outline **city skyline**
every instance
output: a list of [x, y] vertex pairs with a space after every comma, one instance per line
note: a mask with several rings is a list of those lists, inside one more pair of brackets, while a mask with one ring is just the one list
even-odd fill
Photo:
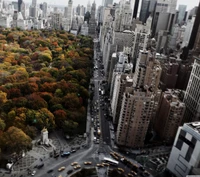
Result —
[[[178, 0], [177, 3], [177, 8], [178, 10], [178, 5], [182, 4], [183, 5], [187, 5], [187, 10], [189, 10], [193, 8], [194, 6], [198, 6], [199, 0], [192, 0], [192, 2], [187, 0]], [[38, 5], [40, 3], [46, 2], [53, 5], [62, 5], [66, 4], [67, 7], [68, 2], [65, 0], [61, 0], [56, 2], [52, 0], [37, 0]], [[77, 6], [78, 4], [82, 5], [87, 6], [87, 3], [90, 1], [90, 3], [93, 3], [93, 0], [83, 0], [81, 2], [78, 0], [73, 0], [73, 6]], [[97, 5], [98, 6], [102, 4], [102, 2], [101, 4], [99, 0], [97, 3], [97, 0], [95, 2]], [[24, 0], [24, 2], [30, 3], [33, 1], [29, 0]], [[118, 0], [114, 0], [114, 2], [118, 3], [120, 1]]]

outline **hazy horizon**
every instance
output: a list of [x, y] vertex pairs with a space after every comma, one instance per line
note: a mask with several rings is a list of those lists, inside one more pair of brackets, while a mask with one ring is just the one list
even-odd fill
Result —
[[[187, 10], [189, 10], [196, 6], [198, 6], [199, 2], [199, 0], [190, 0], [192, 1], [186, 0], [178, 0], [177, 3], [178, 4], [177, 7], [178, 9], [178, 5], [183, 4], [183, 5], [187, 5]], [[57, 1], [51, 0], [37, 0], [38, 5], [40, 3], [47, 2], [48, 4], [55, 5], [63, 5], [67, 6], [68, 4], [68, 0], [61, 0]], [[78, 4], [83, 5], [86, 7], [89, 1], [91, 2], [89, 3], [93, 3], [94, 1], [95, 0], [73, 0], [73, 6], [77, 6]], [[102, 0], [97, 0], [95, 1], [98, 7], [100, 5], [102, 4]], [[25, 0], [23, 1], [29, 3], [33, 1], [31, 0]], [[119, 1], [120, 0], [115, 0], [112, 2], [114, 2], [118, 3]]]

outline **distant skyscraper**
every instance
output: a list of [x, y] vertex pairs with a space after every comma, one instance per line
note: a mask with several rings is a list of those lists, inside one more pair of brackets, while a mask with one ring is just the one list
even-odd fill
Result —
[[113, 4], [113, 0], [104, 0], [104, 5], [103, 3], [104, 7], [108, 7], [106, 6], [111, 5]]
[[179, 11], [178, 18], [178, 24], [181, 24], [182, 26], [183, 22], [184, 19], [187, 6], [185, 5], [179, 5], [178, 10]]
[[169, 1], [163, 0], [158, 0], [156, 6], [153, 18], [152, 31], [152, 36], [158, 35], [156, 34], [161, 30], [165, 30], [171, 32], [171, 30], [173, 26], [175, 23], [175, 18], [176, 10], [177, 0], [167, 0]]
[[89, 21], [89, 35], [93, 36], [93, 38], [96, 32], [96, 21], [95, 17], [96, 13], [96, 5], [95, 0], [92, 5], [91, 11], [91, 15]]
[[73, 4], [72, 0], [70, 0], [68, 1], [67, 14], [67, 29], [65, 30], [69, 31], [71, 29], [72, 21], [72, 12], [73, 8], [72, 10], [72, 4]]
[[131, 7], [133, 5], [132, 9], [133, 7], [133, 18], [135, 18], [136, 20], [137, 17], [139, 5], [140, 1], [143, 1], [141, 0], [132, 0], [132, 2]]
[[22, 0], [18, 0], [18, 12], [22, 12], [21, 11]]
[[90, 1], [88, 1], [87, 8], [87, 12], [90, 12], [91, 14], [91, 6]]
[[188, 175], [198, 175], [199, 177], [200, 163], [200, 149], [199, 151], [200, 143], [200, 122], [190, 122], [192, 123], [187, 123], [178, 129], [176, 136], [167, 165], [167, 169], [171, 172], [177, 177], [184, 177]]
[[35, 7], [37, 6], [37, 0], [32, 0], [32, 6]]
[[150, 4], [150, 0], [142, 0], [142, 4], [140, 14], [140, 18], [139, 16], [140, 21], [143, 21], [141, 22], [146, 23], [146, 21], [150, 14], [149, 9]]
[[79, 4], [76, 8], [76, 14], [79, 15], [80, 15], [80, 8], [81, 8]]
[[45, 1], [43, 4], [43, 17], [46, 18], [47, 16], [47, 3]]

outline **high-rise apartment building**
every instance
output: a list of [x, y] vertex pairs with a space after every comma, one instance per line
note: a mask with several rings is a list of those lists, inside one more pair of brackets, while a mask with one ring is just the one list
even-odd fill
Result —
[[188, 175], [198, 175], [200, 171], [200, 149], [199, 151], [200, 143], [200, 122], [190, 122], [192, 123], [187, 123], [178, 129], [176, 136], [167, 165], [167, 169], [177, 177], [184, 177]]
[[159, 62], [156, 60], [154, 58], [150, 52], [146, 51], [140, 51], [139, 57], [137, 63], [135, 71], [133, 83], [133, 87], [140, 88], [144, 87], [144, 88], [148, 89], [149, 87], [151, 91], [154, 92], [157, 90], [160, 80], [162, 70]]
[[179, 64], [176, 60], [176, 58], [172, 58], [172, 56], [167, 63], [166, 61], [162, 66], [162, 73], [160, 81], [160, 87], [163, 91], [167, 89], [174, 89], [176, 86], [176, 84], [178, 77]]
[[180, 91], [178, 90], [170, 90], [170, 89], [162, 93], [162, 95], [159, 106], [154, 127], [158, 135], [161, 139], [161, 140], [171, 144], [172, 143], [173, 143], [175, 136], [179, 126], [181, 125], [183, 117], [185, 110], [185, 105], [179, 98]]
[[142, 147], [144, 144], [144, 142], [149, 125], [154, 110], [155, 100], [154, 102], [155, 97], [159, 82], [161, 73], [161, 68], [159, 62], [155, 60], [155, 58], [148, 52], [144, 51], [140, 51], [140, 53], [136, 67], [136, 70], [133, 79], [133, 87], [127, 87], [123, 95], [122, 103], [121, 108], [118, 126], [117, 125], [116, 142], [118, 145], [130, 147]]
[[110, 72], [112, 80], [111, 81], [110, 91], [111, 103], [111, 107], [113, 118], [113, 122], [116, 126], [118, 123], [119, 115], [120, 111], [123, 94], [125, 90], [126, 87], [131, 86], [133, 82], [131, 74], [133, 66], [132, 63], [130, 63], [127, 55], [122, 52], [118, 52], [120, 53], [114, 53], [115, 56], [116, 54], [116, 60], [118, 60], [114, 68], [112, 66]]
[[118, 145], [125, 146], [133, 148], [134, 147], [143, 147], [146, 135], [148, 129], [152, 114], [154, 102], [154, 98], [152, 94], [149, 90], [138, 89], [131, 87], [127, 87], [125, 92], [123, 95], [122, 107], [121, 108], [119, 122], [117, 129], [116, 138], [116, 142]]
[[62, 18], [62, 14], [60, 13], [53, 13], [52, 16], [51, 26], [53, 29], [57, 29], [60, 30], [61, 28], [62, 20], [61, 16]]
[[196, 57], [195, 58], [195, 59], [191, 73], [190, 77], [185, 94], [184, 98], [184, 102], [186, 106], [186, 112], [185, 110], [184, 120], [185, 122], [196, 121], [200, 120], [200, 99], [199, 101], [200, 95], [200, 62], [200, 58]]

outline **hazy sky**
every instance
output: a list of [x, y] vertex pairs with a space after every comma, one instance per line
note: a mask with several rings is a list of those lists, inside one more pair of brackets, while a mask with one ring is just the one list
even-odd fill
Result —
[[[188, 6], [187, 9], [188, 10], [189, 10], [195, 6], [197, 6], [199, 4], [199, 0], [178, 0], [178, 4], [183, 4]], [[37, 0], [37, 4], [38, 3], [46, 2], [53, 5], [62, 5], [67, 6], [68, 2], [68, 0], [56, 0], [58, 1], [54, 0]], [[73, 6], [77, 6], [78, 4], [86, 6], [89, 0], [73, 0]], [[102, 0], [95, 0], [95, 1], [97, 5], [101, 5]], [[33, 0], [24, 0], [24, 2], [30, 2]], [[114, 2], [119, 2], [119, 0], [114, 0]], [[90, 0], [91, 4], [94, 0]]]

